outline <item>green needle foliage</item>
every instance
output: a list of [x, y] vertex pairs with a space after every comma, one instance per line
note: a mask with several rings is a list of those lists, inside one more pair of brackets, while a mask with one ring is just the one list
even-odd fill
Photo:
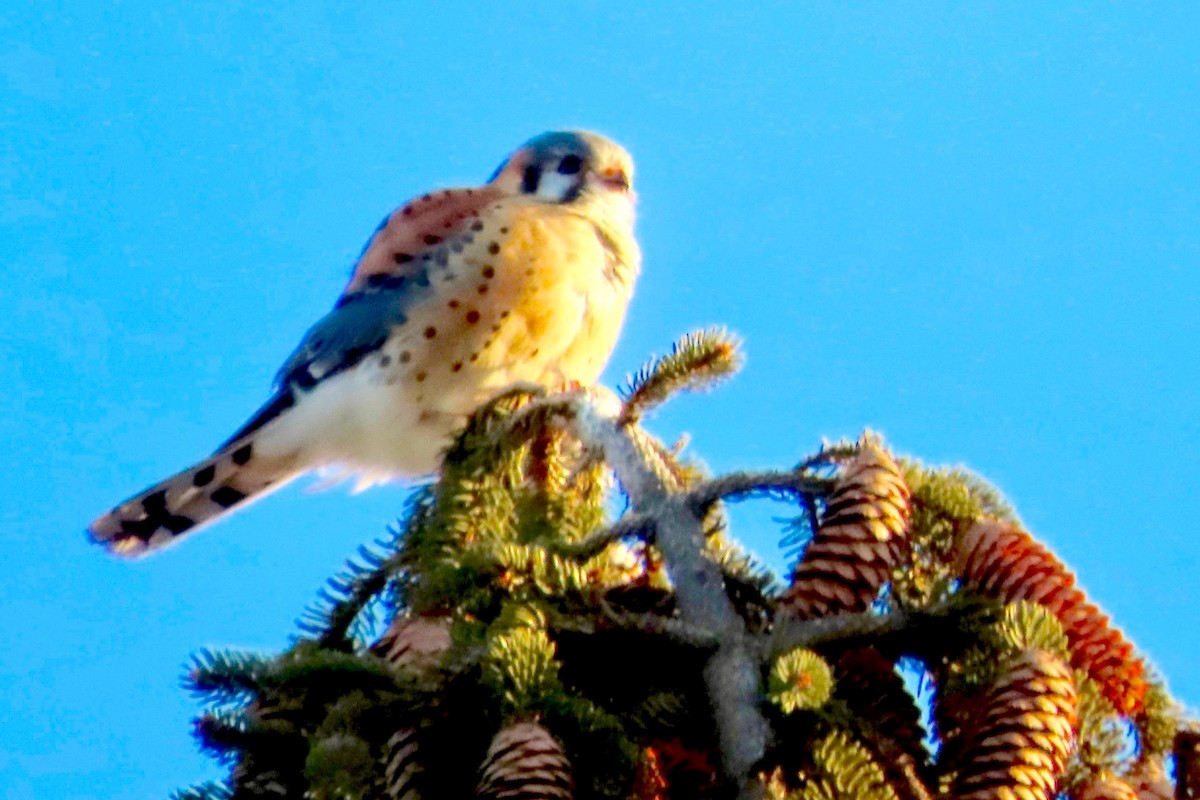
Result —
[[767, 689], [769, 699], [789, 714], [798, 710], [812, 710], [822, 707], [829, 699], [833, 690], [833, 676], [829, 665], [815, 652], [802, 648], [797, 648], [777, 658], [771, 670]]
[[741, 368], [742, 360], [737, 340], [722, 329], [713, 328], [687, 335], [674, 344], [670, 353], [647, 363], [630, 379], [624, 392], [625, 398], [623, 420], [634, 422], [681, 390], [699, 390], [711, 388], [718, 382], [735, 374]]
[[[972, 766], [958, 760], [971, 751], [971, 722], [1014, 654], [1036, 651], [1070, 656], [1064, 621], [1041, 604], [996, 602], [962, 590], [954, 561], [963, 536], [980, 520], [1017, 518], [995, 489], [965, 469], [936, 469], [908, 459], [902, 469], [912, 496], [905, 557], [872, 607], [835, 635], [802, 627], [846, 623], [846, 619], [793, 620], [778, 607], [778, 582], [732, 539], [720, 503], [696, 502], [694, 544], [722, 578], [711, 589], [732, 607], [738, 631], [703, 629], [684, 613], [682, 587], [656, 543], [656, 520], [619, 527], [617, 482], [594, 442], [580, 441], [571, 426], [573, 399], [514, 389], [477, 411], [451, 447], [436, 482], [415, 490], [396, 529], [346, 563], [300, 620], [301, 634], [287, 651], [276, 655], [202, 649], [194, 658], [184, 684], [208, 709], [195, 723], [201, 747], [230, 768], [228, 779], [182, 790], [180, 800], [225, 800], [247, 798], [473, 798], [494, 737], [530, 721], [550, 732], [569, 761], [575, 797], [650, 800], [726, 800], [742, 791], [722, 774], [722, 738], [710, 693], [714, 656], [734, 640], [749, 653], [760, 691], [751, 713], [760, 714], [772, 731], [752, 778], [765, 796], [782, 800], [928, 800]], [[1157, 678], [1132, 719], [1119, 714], [1083, 670], [1075, 670], [1078, 743], [1058, 783], [1066, 795], [1098, 775], [1122, 775], [1165, 757], [1183, 720]], [[669, 491], [686, 494], [715, 483], [636, 425], [639, 418], [680, 391], [706, 388], [737, 370], [741, 358], [732, 336], [710, 329], [686, 337], [631, 379], [618, 425], [641, 444], [647, 467]], [[767, 498], [792, 503], [792, 545], [803, 560], [805, 535], [829, 510], [827, 492], [859, 446], [844, 441], [802, 459], [791, 483], [727, 475], [732, 500]], [[491, 781], [534, 780], [541, 754], [517, 749], [497, 761], [518, 772]], [[827, 568], [859, 575], [854, 558], [875, 558], [875, 551], [847, 546], [839, 559], [825, 555]], [[932, 679], [918, 699], [897, 665], [920, 663]], [[785, 629], [802, 645], [775, 659], [770, 643]], [[924, 748], [918, 714], [931, 698], [935, 723]]]

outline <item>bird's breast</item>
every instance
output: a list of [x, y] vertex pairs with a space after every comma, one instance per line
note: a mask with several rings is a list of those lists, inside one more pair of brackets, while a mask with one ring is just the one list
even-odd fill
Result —
[[629, 285], [612, 277], [611, 253], [590, 221], [554, 207], [506, 209], [502, 206], [481, 218], [483, 224], [466, 245], [426, 254], [429, 293], [390, 331], [384, 346], [351, 369], [316, 388], [309, 399], [313, 418], [323, 418], [330, 432], [323, 460], [338, 461], [373, 475], [388, 474], [411, 475], [431, 471], [454, 432], [475, 408], [517, 383], [536, 383], [554, 390], [570, 383], [591, 384], [598, 378], [615, 343], [629, 297]]

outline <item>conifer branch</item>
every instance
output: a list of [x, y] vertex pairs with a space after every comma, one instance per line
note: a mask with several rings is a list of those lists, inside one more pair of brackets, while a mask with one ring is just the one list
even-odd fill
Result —
[[596, 556], [608, 546], [628, 537], [647, 538], [654, 530], [654, 519], [648, 515], [639, 513], [629, 513], [612, 525], [593, 533], [576, 543], [565, 542], [555, 544], [555, 551], [582, 560]]
[[216, 704], [237, 702], [250, 696], [261, 688], [263, 679], [268, 672], [274, 659], [255, 653], [243, 653], [232, 651], [202, 649], [191, 657], [192, 664], [183, 680], [184, 687], [208, 703]]
[[602, 597], [599, 602], [606, 618], [618, 627], [642, 632], [654, 635], [662, 635], [682, 644], [701, 649], [713, 649], [719, 645], [719, 639], [713, 632], [689, 624], [682, 620], [649, 613], [635, 613], [618, 611]]
[[169, 800], [231, 800], [233, 792], [229, 785], [224, 781], [214, 780], [175, 791], [169, 796]]
[[702, 510], [722, 499], [737, 501], [754, 497], [762, 497], [784, 500], [802, 500], [827, 494], [835, 483], [831, 480], [814, 476], [806, 468], [787, 472], [773, 471], [731, 473], [704, 482], [691, 489], [687, 494], [688, 500], [694, 509]]
[[657, 453], [644, 446], [645, 434], [627, 420], [623, 405], [611, 392], [599, 388], [580, 394], [574, 418], [574, 434], [601, 450], [630, 498], [634, 511], [651, 515], [657, 522], [655, 539], [674, 587], [681, 619], [695, 627], [716, 632], [718, 647], [703, 670], [717, 725], [724, 774], [744, 799], [760, 794], [751, 778], [754, 765], [762, 759], [771, 733], [759, 707], [763, 695], [759, 662], [752, 652], [745, 624], [724, 592], [720, 567], [703, 554], [704, 536], [701, 517], [697, 515], [656, 460]]
[[651, 360], [630, 378], [624, 392], [624, 404], [617, 424], [626, 425], [638, 421], [646, 412], [663, 403], [677, 392], [707, 389], [738, 371], [743, 360], [737, 339], [719, 327], [689, 333], [674, 344], [669, 355]]
[[[1163, 684], [1151, 674], [1137, 691], [1114, 691], [1056, 662], [1067, 644], [1107, 664], [1130, 652], [1113, 637], [1061, 612], [1075, 608], [1089, 624], [1100, 619], [1071, 592], [1062, 568], [1010, 522], [989, 539], [978, 525], [1015, 517], [995, 489], [963, 469], [937, 470], [906, 461], [902, 470], [873, 436], [828, 445], [791, 469], [704, 477], [636, 423], [641, 415], [679, 390], [702, 388], [736, 367], [736, 343], [714, 330], [688, 337], [633, 378], [625, 402], [603, 389], [515, 390], [478, 409], [446, 455], [439, 478], [410, 497], [401, 533], [351, 562], [328, 584], [301, 624], [310, 634], [280, 656], [200, 651], [184, 683], [212, 707], [195, 725], [202, 747], [233, 768], [228, 785], [213, 782], [178, 793], [179, 800], [225, 800], [233, 796], [471, 796], [481, 769], [490, 793], [516, 779], [568, 796], [606, 798], [864, 798], [928, 800], [949, 788], [1018, 781], [1021, 769], [1034, 766], [1040, 785], [1085, 800], [1106, 784], [1170, 792], [1162, 760], [1175, 745], [1180, 792], [1194, 792], [1196, 739], [1175, 735], [1186, 726]], [[813, 528], [798, 570], [783, 590], [728, 537], [720, 502], [753, 498], [797, 503], [791, 545]], [[980, 692], [993, 684], [992, 725], [1045, 723], [1073, 728], [1080, 750], [1066, 762], [1062, 735], [1035, 765], [1016, 749], [999, 760], [973, 743]], [[379, 616], [379, 603], [398, 612], [384, 637], [364, 652], [362, 629]], [[910, 655], [928, 667], [931, 684], [914, 693], [896, 667]], [[931, 701], [936, 751], [927, 752], [915, 693]], [[612, 470], [631, 504], [624, 517], [610, 524]], [[1063, 706], [1059, 715], [1023, 717], [1017, 705], [1048, 700]], [[827, 604], [788, 602], [799, 588]], [[1026, 658], [1023, 675], [1008, 675], [1013, 653]], [[1119, 714], [1114, 705], [1134, 698], [1136, 711]]]
[[360, 545], [358, 559], [347, 560], [343, 571], [332, 577], [318, 593], [318, 601], [304, 611], [297, 623], [301, 630], [315, 637], [323, 646], [336, 647], [347, 643], [356, 621], [367, 605], [383, 591], [391, 577], [399, 568], [396, 558], [387, 558]]
[[961, 642], [969, 632], [974, 632], [999, 619], [1002, 613], [1002, 606], [972, 597], [956, 596], [924, 609], [899, 609], [886, 614], [871, 612], [847, 613], [809, 619], [787, 618], [777, 619], [772, 633], [763, 638], [764, 657], [774, 658], [798, 647], [813, 648], [832, 643], [852, 644], [857, 640], [878, 645], [903, 633], [910, 644], [933, 640], [941, 642], [949, 651]]

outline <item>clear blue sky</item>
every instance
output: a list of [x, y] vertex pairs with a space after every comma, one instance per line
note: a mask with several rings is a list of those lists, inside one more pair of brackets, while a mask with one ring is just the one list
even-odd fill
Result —
[[[195, 4], [186, 12], [143, 1], [115, 4], [14, 0], [0, 14], [0, 447], [0, 612], [5, 640], [0, 652], [0, 794], [7, 798], [149, 798], [220, 772], [192, 746], [188, 720], [198, 709], [177, 685], [186, 656], [200, 646], [282, 647], [322, 580], [401, 512], [403, 488], [312, 494], [295, 485], [159, 557], [130, 565], [87, 545], [81, 531], [95, 513], [212, 450], [264, 397], [273, 372], [307, 326], [330, 306], [364, 240], [385, 210], [433, 187], [481, 182], [515, 145], [546, 128], [588, 127], [616, 137], [635, 154], [645, 268], [608, 380], [613, 384], [684, 331], [720, 322], [744, 336], [749, 363], [741, 376], [712, 395], [680, 399], [650, 423], [666, 439], [690, 431], [693, 451], [715, 469], [790, 465], [821, 442], [875, 427], [900, 451], [938, 462], [967, 464], [994, 480], [1190, 704], [1200, 703], [1200, 532], [1196, 531], [1200, 311], [1200, 6], [1193, 3], [975, 4], [754, 4], [555, 4]], [[737, 534], [777, 567], [777, 507], [739, 511]]]

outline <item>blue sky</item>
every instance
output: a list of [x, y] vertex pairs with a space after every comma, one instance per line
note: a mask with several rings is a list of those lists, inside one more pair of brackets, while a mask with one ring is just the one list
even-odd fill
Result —
[[[897, 450], [937, 463], [966, 463], [994, 481], [1191, 705], [1200, 704], [1195, 465], [1200, 401], [1200, 62], [1194, 55], [1200, 7], [1190, 3], [756, 4], [682, 8], [676, 4], [240, 4], [172, 11], [157, 3], [13, 2], [0, 13], [0, 439], [5, 467], [0, 472], [1, 654], [0, 782], [7, 798], [145, 798], [219, 773], [188, 737], [195, 706], [177, 685], [187, 654], [202, 646], [281, 647], [324, 578], [401, 513], [403, 488], [309, 493], [297, 484], [158, 557], [133, 564], [111, 560], [83, 540], [84, 524], [118, 500], [209, 452], [264, 399], [272, 374], [309, 324], [329, 308], [364, 240], [385, 210], [433, 187], [480, 183], [514, 146], [546, 128], [585, 127], [611, 134], [635, 154], [644, 273], [606, 380], [614, 384], [685, 331], [720, 322], [745, 337], [746, 370], [714, 394], [677, 400], [649, 423], [664, 439], [690, 432], [693, 452], [715, 470], [788, 465], [830, 439], [878, 428]], [[776, 567], [779, 507], [745, 507], [736, 512], [736, 534]]]

